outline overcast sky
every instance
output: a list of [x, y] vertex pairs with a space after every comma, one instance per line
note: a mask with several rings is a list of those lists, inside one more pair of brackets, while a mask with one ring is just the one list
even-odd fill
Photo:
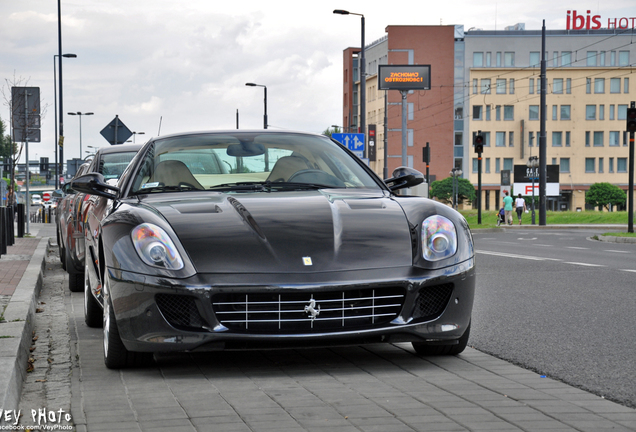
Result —
[[[608, 18], [636, 17], [636, 3], [632, 0], [562, 2], [550, 0], [497, 2], [476, 0], [399, 2], [355, 2], [350, 0], [307, 2], [280, 0], [262, 1], [176, 0], [62, 0], [62, 22], [63, 52], [78, 54], [76, 59], [64, 59], [63, 72], [65, 159], [80, 157], [78, 116], [68, 116], [67, 112], [94, 112], [93, 116], [82, 116], [82, 158], [90, 147], [109, 146], [99, 132], [117, 115], [130, 130], [145, 133], [136, 137], [136, 142], [144, 142], [150, 137], [178, 132], [236, 127], [236, 114], [238, 109], [240, 128], [263, 128], [263, 88], [245, 86], [246, 81], [267, 85], [269, 128], [300, 130], [319, 133], [342, 120], [342, 50], [360, 45], [360, 16], [333, 15], [334, 8], [365, 14], [367, 43], [383, 37], [386, 25], [437, 25], [462, 24], [465, 28], [500, 29], [512, 24], [525, 23], [528, 30], [540, 28], [545, 18], [547, 29], [565, 29], [566, 11], [572, 9], [601, 15], [604, 28]], [[41, 105], [49, 107], [42, 120], [42, 142], [29, 144], [29, 160], [45, 156], [54, 162], [54, 55], [58, 53], [57, 0], [0, 0], [0, 78], [4, 93], [10, 95], [10, 87], [15, 83], [41, 88]], [[0, 116], [8, 125], [9, 108], [3, 99]]]

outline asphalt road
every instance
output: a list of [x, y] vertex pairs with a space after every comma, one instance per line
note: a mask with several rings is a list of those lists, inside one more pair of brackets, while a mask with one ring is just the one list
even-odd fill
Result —
[[482, 351], [628, 406], [636, 408], [636, 244], [618, 244], [595, 241], [589, 238], [600, 232], [583, 230], [524, 230], [520, 228], [498, 233], [474, 232], [478, 271], [478, 288], [473, 316], [473, 327], [469, 344]]

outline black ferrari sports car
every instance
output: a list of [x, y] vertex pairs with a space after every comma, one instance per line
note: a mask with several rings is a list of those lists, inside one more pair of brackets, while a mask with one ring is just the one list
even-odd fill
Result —
[[104, 355], [107, 368], [117, 368], [143, 364], [154, 352], [323, 346], [384, 342], [411, 342], [418, 353], [426, 355], [462, 353], [468, 341], [475, 286], [475, 261], [471, 231], [462, 215], [447, 206], [421, 197], [395, 194], [397, 190], [415, 186], [423, 181], [422, 174], [408, 167], [396, 168], [391, 179], [381, 180], [355, 155], [327, 136], [293, 132], [232, 130], [181, 134], [154, 138], [144, 145], [123, 173], [117, 186], [107, 183], [100, 173], [89, 173], [73, 180], [72, 189], [98, 196], [85, 217], [85, 316], [88, 326], [103, 326]]

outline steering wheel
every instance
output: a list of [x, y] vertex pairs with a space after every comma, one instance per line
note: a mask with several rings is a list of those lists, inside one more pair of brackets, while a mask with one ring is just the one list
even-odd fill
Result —
[[316, 184], [337, 187], [346, 187], [344, 182], [336, 177], [321, 170], [315, 169], [305, 169], [296, 172], [289, 177], [288, 182], [292, 182]]

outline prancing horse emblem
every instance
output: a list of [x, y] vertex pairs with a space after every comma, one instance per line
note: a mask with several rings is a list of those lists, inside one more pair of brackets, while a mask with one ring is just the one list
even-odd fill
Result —
[[315, 299], [312, 298], [309, 303], [309, 305], [305, 306], [304, 311], [309, 314], [311, 315], [311, 316], [312, 324], [315, 319], [320, 313], [320, 304], [316, 309], [316, 303]]

